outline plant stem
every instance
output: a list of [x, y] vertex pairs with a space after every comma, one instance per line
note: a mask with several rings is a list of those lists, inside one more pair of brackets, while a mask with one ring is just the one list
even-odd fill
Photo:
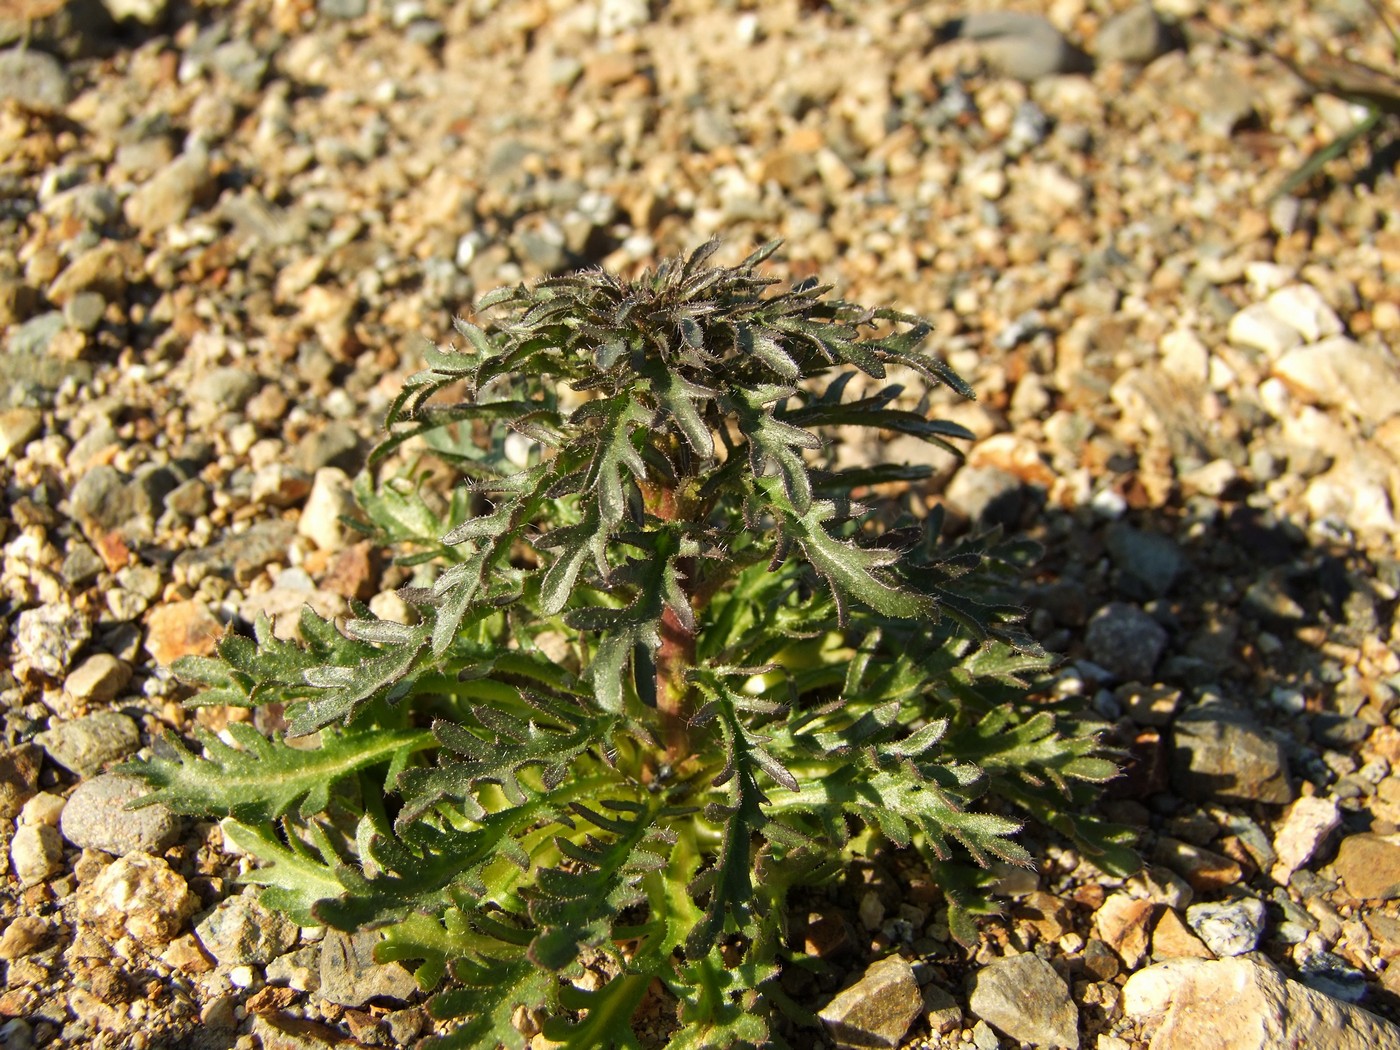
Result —
[[[662, 717], [662, 730], [668, 761], [675, 769], [693, 754], [688, 729], [691, 716], [690, 686], [686, 678], [687, 671], [696, 663], [696, 640], [694, 631], [686, 628], [669, 606], [661, 617], [661, 643], [656, 656], [656, 693], [658, 710]], [[688, 518], [690, 510], [677, 485], [661, 485], [643, 487], [643, 496], [647, 511], [663, 521], [674, 521]], [[692, 559], [683, 559], [678, 566], [685, 576], [683, 587], [687, 598], [693, 604], [696, 569]]]
[[695, 664], [696, 642], [694, 632], [686, 630], [670, 608], [666, 608], [661, 621], [661, 644], [657, 656], [657, 705], [663, 719], [663, 728], [668, 760], [674, 768], [692, 754], [689, 737], [689, 722], [691, 715], [689, 699], [690, 686], [685, 677], [686, 671]]

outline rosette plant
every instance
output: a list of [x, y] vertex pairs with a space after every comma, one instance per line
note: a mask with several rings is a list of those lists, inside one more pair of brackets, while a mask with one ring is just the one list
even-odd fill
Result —
[[[281, 705], [293, 746], [240, 722], [135, 766], [156, 799], [184, 812], [223, 815], [226, 838], [266, 862], [248, 876], [299, 923], [382, 931], [376, 957], [413, 963], [451, 1048], [524, 1047], [534, 1032], [572, 1048], [640, 1046], [633, 1019], [646, 999], [666, 1004], [661, 1044], [673, 1049], [781, 1044], [770, 1006], [804, 1017], [773, 978], [805, 960], [785, 921], [791, 892], [838, 875], [852, 854], [914, 846], [942, 878], [955, 937], [975, 938], [976, 868], [994, 858], [1025, 865], [1017, 810], [1079, 837], [1105, 864], [1128, 862], [1104, 829], [1067, 816], [1115, 767], [1100, 754], [1092, 726], [1026, 692], [1047, 666], [1005, 598], [1029, 548], [993, 537], [943, 544], [936, 524], [861, 503], [926, 476], [927, 470], [888, 462], [836, 469], [828, 452], [843, 427], [912, 435], [953, 452], [966, 430], [901, 405], [894, 373], [972, 393], [942, 361], [920, 350], [930, 328], [916, 317], [832, 300], [811, 280], [777, 293], [757, 269], [776, 244], [731, 267], [709, 266], [713, 244], [630, 281], [596, 270], [497, 291], [478, 305], [482, 325], [458, 321], [461, 348], [432, 349], [388, 412], [387, 432], [358, 488], [369, 531], [415, 570], [408, 624], [379, 619], [362, 607], [339, 625], [304, 611], [297, 642], [278, 641], [267, 622], [177, 666], [201, 704]], [[436, 501], [429, 473], [401, 468], [411, 450], [447, 465], [459, 485]]]

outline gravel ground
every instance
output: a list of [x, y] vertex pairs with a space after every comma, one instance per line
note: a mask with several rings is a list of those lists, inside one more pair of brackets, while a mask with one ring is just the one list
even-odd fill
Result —
[[1252, 39], [1308, 69], [1337, 54], [1394, 70], [1396, 51], [1363, 0], [1162, 0], [1156, 12], [1118, 0], [1015, 4], [1048, 23], [969, 13], [950, 3], [699, 0], [209, 0], [74, 0], [65, 7], [5, 0], [0, 13], [0, 380], [0, 479], [5, 507], [0, 595], [0, 968], [0, 1044], [7, 1048], [406, 1045], [431, 1027], [399, 968], [367, 966], [364, 942], [290, 926], [243, 894], [217, 826], [121, 809], [133, 786], [102, 771], [196, 720], [166, 665], [262, 612], [392, 605], [393, 574], [335, 523], [384, 407], [452, 314], [498, 284], [598, 263], [627, 272], [720, 234], [731, 262], [774, 235], [787, 239], [778, 274], [828, 279], [845, 296], [931, 316], [937, 347], [980, 393], [976, 404], [933, 403], [979, 436], [962, 466], [916, 441], [842, 447], [843, 456], [931, 462], [937, 477], [910, 505], [947, 504], [959, 524], [998, 523], [1037, 536], [1048, 550], [1029, 595], [1033, 631], [1064, 658], [1058, 690], [1089, 696], [1130, 760], [1101, 809], [1138, 829], [1145, 870], [1127, 881], [1106, 877], [1049, 832], [1028, 830], [1039, 870], [1001, 873], [1006, 906], [970, 952], [949, 943], [937, 889], [898, 857], [862, 867], [811, 906], [803, 937], [831, 968], [787, 989], [826, 1018], [823, 1040], [877, 1003], [886, 1047], [979, 1046], [1190, 1047], [1190, 1024], [1295, 1023], [1333, 1009], [1371, 1047], [1400, 1040], [1400, 724], [1395, 511], [1400, 494], [1400, 216], [1393, 131], [1357, 145], [1295, 196], [1271, 196], [1289, 171], [1360, 119], [1354, 106], [1311, 89]]

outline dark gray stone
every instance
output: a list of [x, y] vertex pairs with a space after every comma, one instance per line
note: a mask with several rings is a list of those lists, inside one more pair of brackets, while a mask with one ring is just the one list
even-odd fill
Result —
[[1289, 784], [1285, 752], [1280, 743], [1265, 732], [1246, 711], [1222, 702], [1198, 704], [1178, 716], [1173, 731], [1172, 782], [1179, 795], [1195, 800], [1226, 799], [1284, 804], [1292, 801], [1293, 792]]
[[60, 568], [60, 574], [71, 586], [80, 587], [92, 581], [105, 569], [105, 564], [92, 548], [85, 543], [74, 542], [64, 559]]
[[1135, 605], [1115, 601], [1103, 607], [1091, 619], [1086, 632], [1086, 641], [1092, 659], [1121, 680], [1148, 682], [1167, 643], [1167, 632], [1153, 617]]
[[149, 786], [135, 778], [113, 773], [108, 773], [83, 781], [68, 799], [61, 816], [60, 829], [64, 837], [74, 845], [84, 849], [96, 849], [119, 857], [135, 851], [158, 855], [175, 843], [184, 825], [181, 818], [164, 805], [155, 804], [136, 809], [127, 808], [130, 803], [150, 792]]
[[1187, 566], [1186, 560], [1176, 542], [1169, 537], [1157, 533], [1141, 531], [1121, 522], [1109, 527], [1105, 543], [1117, 573], [1117, 588], [1127, 599], [1143, 601], [1166, 596]]
[[1313, 739], [1324, 746], [1335, 750], [1348, 751], [1365, 740], [1372, 730], [1371, 725], [1361, 719], [1330, 712], [1325, 712], [1313, 716], [1310, 721], [1310, 728]]

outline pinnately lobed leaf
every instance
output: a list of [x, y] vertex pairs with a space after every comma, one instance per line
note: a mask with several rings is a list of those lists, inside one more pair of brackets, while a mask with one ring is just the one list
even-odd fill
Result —
[[[988, 535], [950, 544], [899, 507], [900, 492], [929, 473], [899, 462], [834, 467], [833, 449], [850, 427], [913, 436], [954, 454], [965, 429], [930, 417], [892, 376], [897, 369], [971, 397], [965, 383], [922, 347], [930, 328], [916, 317], [832, 299], [812, 280], [781, 290], [758, 270], [776, 243], [732, 267], [715, 266], [715, 243], [631, 280], [595, 270], [499, 290], [455, 324], [464, 347], [433, 348], [388, 410], [385, 437], [356, 486], [365, 532], [414, 569], [408, 623], [389, 622], [360, 607], [340, 626], [306, 611], [297, 643], [279, 641], [266, 620], [178, 669], [202, 704], [283, 707], [296, 747], [240, 723], [126, 768], [176, 811], [226, 817], [226, 838], [265, 862], [249, 878], [298, 922], [381, 930], [380, 959], [413, 963], [448, 1048], [525, 1047], [529, 1030], [573, 1048], [641, 1046], [634, 1019], [645, 1003], [671, 1050], [778, 1044], [777, 976], [802, 953], [785, 935], [789, 893], [835, 876], [858, 850], [917, 848], [944, 882], [954, 934], [975, 940], [980, 864], [1030, 860], [1014, 836], [1028, 817], [1069, 836], [1110, 868], [1131, 864], [1121, 831], [1078, 815], [1090, 787], [1115, 773], [1085, 716], [1030, 702], [1030, 686], [1049, 664], [1018, 627], [1011, 582], [1027, 561], [1025, 545]], [[436, 489], [421, 457], [435, 457], [458, 482], [451, 493]]]

